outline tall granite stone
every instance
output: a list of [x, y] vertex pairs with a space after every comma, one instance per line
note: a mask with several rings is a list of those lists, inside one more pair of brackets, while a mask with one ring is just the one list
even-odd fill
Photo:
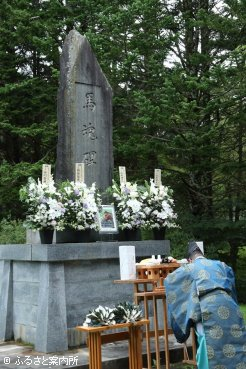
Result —
[[76, 31], [72, 30], [68, 35], [65, 41], [62, 52], [60, 62], [60, 80], [58, 94], [58, 137], [56, 171], [56, 180], [74, 180], [75, 163], [85, 163], [85, 180], [86, 184], [91, 185], [95, 181], [99, 189], [104, 189], [111, 185], [113, 166], [112, 139], [112, 90], [99, 65], [87, 39]]

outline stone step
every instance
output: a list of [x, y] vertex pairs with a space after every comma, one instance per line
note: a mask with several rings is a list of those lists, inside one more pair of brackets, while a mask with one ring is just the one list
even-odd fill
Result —
[[[32, 347], [12, 343], [0, 342], [0, 369], [17, 369], [21, 363], [27, 364], [24, 366], [20, 365], [20, 369], [47, 369], [47, 363], [51, 363], [53, 357], [57, 357], [57, 363], [54, 367], [54, 361], [52, 365], [48, 366], [57, 369], [89, 369], [88, 361], [89, 361], [88, 347], [82, 347], [64, 352], [46, 354], [35, 351]], [[128, 352], [128, 344], [125, 340], [119, 342], [102, 345], [102, 369], [124, 369], [128, 368], [129, 357]], [[170, 340], [170, 362], [173, 363], [182, 362], [183, 358], [183, 345], [174, 342], [171, 335]], [[162, 369], [164, 369], [163, 363], [165, 362], [165, 354], [163, 350], [164, 343], [162, 338], [160, 338], [161, 359]], [[147, 368], [147, 361], [145, 344], [143, 341], [143, 368]], [[155, 362], [154, 343], [151, 339], [152, 347], [152, 365]], [[37, 365], [37, 358], [40, 358], [40, 363]], [[7, 356], [8, 361], [4, 360]], [[28, 360], [28, 366], [26, 360]]]
[[1, 357], [6, 356], [14, 355], [18, 354], [22, 354], [26, 352], [31, 350], [32, 348], [31, 346], [27, 346], [21, 345], [11, 344], [4, 342], [0, 342], [0, 355]]

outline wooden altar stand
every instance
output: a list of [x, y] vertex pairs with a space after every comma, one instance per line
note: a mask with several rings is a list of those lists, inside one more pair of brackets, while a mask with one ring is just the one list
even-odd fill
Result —
[[[150, 342], [150, 338], [154, 337], [156, 357], [156, 368], [161, 369], [160, 356], [160, 348], [159, 337], [164, 336], [165, 363], [166, 369], [170, 369], [169, 341], [168, 336], [173, 333], [172, 329], [168, 327], [167, 310], [166, 297], [164, 285], [164, 280], [169, 273], [181, 266], [177, 263], [166, 263], [168, 264], [148, 265], [137, 265], [137, 279], [131, 280], [117, 280], [113, 282], [121, 284], [128, 283], [133, 284], [134, 292], [134, 302], [138, 304], [143, 301], [145, 319], [149, 319], [149, 306], [148, 302], [151, 301], [153, 309], [154, 331], [150, 331], [149, 324], [146, 328], [146, 341], [147, 361], [148, 369], [152, 369]], [[189, 359], [186, 347], [184, 349], [184, 363], [196, 365], [195, 356], [196, 352], [194, 334], [192, 337], [192, 360]], [[158, 313], [157, 302], [158, 300], [162, 301], [161, 307], [163, 314], [163, 321], [164, 325], [163, 329], [159, 329], [158, 318]]]
[[[129, 345], [129, 369], [142, 369], [142, 331], [141, 329], [143, 325], [149, 326], [149, 321], [145, 319], [131, 323], [124, 323], [107, 326], [90, 327], [78, 326], [75, 329], [86, 332], [88, 334], [88, 338], [87, 342], [89, 350], [89, 369], [102, 369], [102, 364], [101, 345], [107, 343], [124, 340], [128, 339]], [[124, 327], [127, 331], [117, 332], [106, 334], [102, 334], [106, 331], [110, 330], [124, 329]]]

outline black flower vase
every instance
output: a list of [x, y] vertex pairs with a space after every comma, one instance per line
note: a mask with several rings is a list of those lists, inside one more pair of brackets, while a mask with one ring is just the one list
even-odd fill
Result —
[[77, 243], [78, 241], [78, 231], [75, 229], [67, 227], [63, 230], [59, 231], [56, 231], [56, 243]]
[[165, 235], [166, 229], [165, 227], [160, 227], [162, 228], [153, 228], [153, 234], [154, 240], [163, 240], [165, 239]]
[[41, 229], [43, 230], [39, 230], [40, 240], [41, 244], [52, 244], [54, 231], [53, 229]]
[[86, 243], [91, 242], [93, 241], [92, 237], [93, 239], [93, 234], [91, 229], [87, 229], [83, 230], [78, 230], [77, 233], [77, 242], [82, 243]]
[[141, 229], [137, 228], [138, 229], [125, 229], [120, 231], [119, 235], [120, 241], [140, 241], [141, 239]]
[[57, 231], [56, 234], [56, 243], [84, 243], [93, 242], [93, 236], [91, 230], [91, 229], [80, 230], [69, 228], [67, 228], [62, 231]]

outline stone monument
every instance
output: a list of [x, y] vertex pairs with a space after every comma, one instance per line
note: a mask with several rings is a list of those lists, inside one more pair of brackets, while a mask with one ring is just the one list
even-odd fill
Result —
[[[34, 344], [37, 352], [61, 352], [85, 342], [86, 338], [74, 328], [82, 324], [89, 310], [99, 305], [112, 306], [123, 301], [130, 301], [133, 297], [131, 284], [118, 285], [112, 282], [120, 277], [119, 254], [119, 247], [132, 247], [125, 242], [100, 242], [77, 244], [72, 243], [40, 245], [32, 239], [25, 245], [0, 245], [0, 340], [20, 339]], [[66, 39], [61, 58], [61, 73], [58, 100], [58, 122], [59, 128], [56, 176], [56, 180], [75, 179], [75, 163], [85, 163], [85, 182], [89, 185], [95, 181], [100, 190], [110, 186], [113, 166], [112, 147], [112, 91], [100, 68], [87, 40], [76, 31], [71, 31]], [[132, 245], [135, 249], [136, 257], [145, 258], [153, 254], [168, 254], [170, 250], [169, 241], [152, 241], [134, 241]], [[47, 167], [46, 181], [50, 174], [50, 167]]]
[[58, 94], [58, 137], [56, 171], [56, 180], [74, 180], [75, 176], [75, 163], [85, 163], [85, 184], [90, 185], [95, 181], [98, 188], [104, 189], [111, 185], [113, 168], [112, 137], [112, 90], [98, 63], [87, 39], [76, 31], [72, 30], [65, 39], [60, 62], [60, 78]]

